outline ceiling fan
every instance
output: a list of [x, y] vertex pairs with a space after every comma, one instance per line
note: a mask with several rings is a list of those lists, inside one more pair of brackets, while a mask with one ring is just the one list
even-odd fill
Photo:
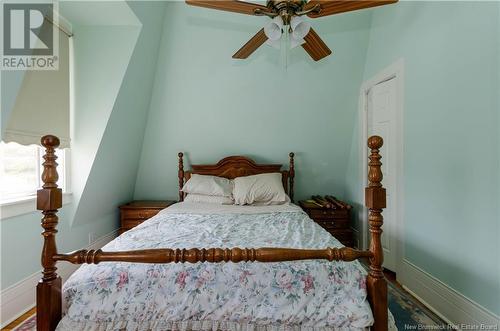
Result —
[[267, 6], [242, 1], [232, 0], [185, 0], [189, 5], [256, 16], [268, 16], [274, 20], [255, 35], [240, 49], [232, 57], [236, 59], [245, 59], [266, 42], [272, 44], [278, 40], [282, 34], [292, 33], [295, 39], [295, 45], [301, 45], [313, 60], [317, 61], [333, 53], [319, 36], [301, 17], [306, 14], [309, 18], [315, 18], [368, 8], [394, 3], [399, 0], [283, 0], [267, 0]]

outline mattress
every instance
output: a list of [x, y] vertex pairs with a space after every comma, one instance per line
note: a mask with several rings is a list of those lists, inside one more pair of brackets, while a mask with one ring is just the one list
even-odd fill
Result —
[[[358, 262], [332, 262], [317, 260], [272, 263], [224, 263], [168, 264], [102, 263], [98, 265], [83, 265], [68, 279], [63, 288], [65, 311], [57, 330], [261, 330], [266, 331], [289, 330], [363, 330], [374, 323], [365, 288], [366, 272]], [[103, 251], [112, 251], [157, 248], [188, 248], [235, 247], [248, 248], [269, 247], [308, 248], [343, 247], [340, 243], [293, 204], [274, 206], [230, 206], [184, 202], [173, 205], [133, 229], [126, 232], [105, 246]]]

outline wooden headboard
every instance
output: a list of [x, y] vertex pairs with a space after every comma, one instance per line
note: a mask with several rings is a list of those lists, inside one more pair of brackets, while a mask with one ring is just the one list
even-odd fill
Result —
[[191, 176], [191, 174], [195, 174], [217, 176], [232, 179], [243, 176], [247, 176], [266, 173], [275, 173], [280, 172], [282, 175], [283, 185], [285, 190], [293, 203], [294, 181], [294, 153], [289, 153], [289, 170], [281, 170], [282, 166], [281, 164], [257, 164], [256, 162], [249, 158], [241, 156], [233, 156], [227, 157], [221, 160], [216, 164], [206, 165], [191, 165], [192, 170], [184, 171], [183, 156], [182, 152], [178, 154], [179, 160], [179, 169], [178, 173], [179, 187], [179, 200], [184, 201], [184, 194], [181, 190], [184, 184]]

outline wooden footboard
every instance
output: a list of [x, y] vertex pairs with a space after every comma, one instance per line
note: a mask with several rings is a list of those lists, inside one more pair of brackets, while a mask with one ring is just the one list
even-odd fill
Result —
[[42, 180], [44, 185], [37, 193], [37, 207], [44, 215], [41, 222], [44, 241], [41, 260], [43, 269], [43, 276], [37, 286], [37, 331], [54, 331], [61, 318], [61, 296], [62, 282], [56, 271], [56, 262], [65, 261], [75, 264], [110, 262], [156, 263], [188, 263], [207, 262], [211, 263], [228, 262], [273, 262], [315, 259], [322, 259], [330, 261], [351, 261], [361, 258], [369, 258], [370, 268], [366, 283], [369, 300], [375, 320], [372, 330], [379, 331], [387, 330], [388, 324], [387, 284], [383, 274], [383, 253], [381, 241], [383, 218], [381, 214], [385, 204], [385, 190], [381, 184], [382, 176], [379, 150], [384, 142], [381, 137], [373, 136], [368, 139], [368, 146], [371, 150], [368, 175], [369, 183], [365, 190], [365, 204], [369, 211], [369, 221], [371, 237], [370, 249], [366, 251], [345, 247], [341, 248], [309, 249], [269, 248], [232, 248], [152, 249], [116, 252], [105, 252], [101, 250], [81, 250], [67, 254], [61, 254], [57, 252], [55, 236], [57, 232], [56, 227], [58, 222], [57, 211], [62, 205], [62, 191], [56, 185], [58, 177], [55, 150], [59, 145], [59, 138], [50, 135], [42, 137], [41, 142], [46, 149], [44, 157]]

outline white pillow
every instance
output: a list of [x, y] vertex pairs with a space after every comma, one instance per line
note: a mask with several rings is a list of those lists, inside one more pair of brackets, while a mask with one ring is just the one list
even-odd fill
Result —
[[230, 197], [232, 192], [232, 181], [228, 179], [221, 177], [202, 175], [192, 174], [189, 180], [187, 181], [182, 189], [182, 191], [188, 194], [198, 194], [216, 196], [221, 196]]
[[257, 203], [261, 205], [282, 204], [287, 202], [287, 196], [284, 190], [282, 180], [282, 173], [268, 173], [256, 175], [236, 178], [234, 180], [233, 197], [236, 205], [247, 205]]
[[284, 194], [287, 196], [286, 197], [284, 202], [280, 201], [273, 201], [259, 202], [255, 202], [250, 205], [254, 206], [264, 206], [275, 205], [279, 205], [289, 203], [291, 202], [291, 200], [288, 195]]
[[233, 200], [229, 197], [221, 196], [214, 196], [198, 194], [189, 194], [185, 197], [184, 201], [186, 202], [205, 203], [210, 203], [224, 205], [231, 205], [233, 204]]

